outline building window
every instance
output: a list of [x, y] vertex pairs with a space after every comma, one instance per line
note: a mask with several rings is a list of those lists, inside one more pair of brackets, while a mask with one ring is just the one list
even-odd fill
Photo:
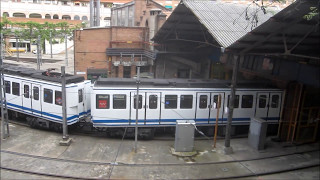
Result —
[[49, 103], [51, 103], [52, 105], [53, 101], [53, 91], [50, 89], [48, 89], [44, 88], [44, 102]]
[[149, 98], [149, 109], [157, 109], [157, 106], [158, 102], [157, 104], [158, 98], [158, 96], [156, 95], [150, 95]]
[[177, 95], [165, 95], [165, 109], [177, 109]]
[[[142, 95], [139, 95], [138, 105], [138, 109], [141, 109], [142, 107]], [[136, 109], [136, 95], [134, 95], [134, 109]]]
[[24, 96], [25, 98], [29, 98], [29, 85], [24, 85]]
[[114, 94], [113, 97], [113, 109], [126, 109], [126, 95], [124, 94]]
[[193, 95], [181, 95], [180, 98], [180, 109], [192, 109], [193, 97]]
[[278, 108], [279, 104], [279, 95], [272, 95], [271, 109], [272, 108]]
[[74, 20], [80, 20], [80, 17], [77, 15], [75, 15], [74, 18]]
[[200, 95], [200, 99], [199, 106], [200, 109], [206, 109], [207, 107], [207, 102], [208, 96], [206, 95]]
[[15, 95], [20, 96], [20, 84], [15, 82], [12, 82], [12, 94]]
[[60, 91], [55, 91], [55, 104], [58, 105], [62, 106], [62, 92]]
[[39, 88], [37, 87], [33, 87], [33, 96], [34, 100], [39, 100]]
[[131, 66], [124, 66], [123, 69], [123, 77], [126, 78], [131, 78]]
[[253, 95], [243, 95], [242, 98], [241, 108], [252, 108], [253, 104]]
[[54, 16], [53, 14], [53, 19], [59, 19], [59, 17], [56, 13]]
[[105, 94], [97, 94], [96, 97], [96, 109], [109, 109], [109, 95]]
[[5, 90], [7, 94], [11, 94], [11, 85], [10, 81], [5, 81]]

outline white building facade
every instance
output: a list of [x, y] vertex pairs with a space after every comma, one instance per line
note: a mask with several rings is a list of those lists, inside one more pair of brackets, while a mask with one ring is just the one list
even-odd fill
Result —
[[[78, 0], [80, 1], [64, 0], [1, 0], [1, 16], [13, 17], [28, 18], [54, 19], [78, 20], [81, 20], [87, 24], [90, 20], [90, 5], [89, 0], [84, 1]], [[111, 3], [109, 2], [100, 2], [100, 27], [110, 26], [111, 14], [111, 8], [120, 3], [116, 3], [116, 1]]]

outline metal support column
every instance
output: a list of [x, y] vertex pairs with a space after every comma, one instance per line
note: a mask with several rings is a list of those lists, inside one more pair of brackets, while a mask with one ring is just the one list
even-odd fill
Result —
[[6, 96], [6, 92], [4, 80], [3, 65], [3, 52], [4, 54], [3, 47], [3, 34], [1, 34], [1, 47], [0, 64], [0, 76], [1, 74], [0, 82], [0, 86], [1, 86], [0, 90], [1, 116], [1, 133], [2, 139], [9, 137], [9, 131], [8, 114]]
[[19, 43], [19, 39], [18, 38], [20, 37], [16, 36], [16, 48], [17, 58], [17, 62], [19, 62], [19, 50], [20, 46]]
[[67, 42], [67, 35], [65, 35], [65, 65], [67, 68], [68, 64], [68, 55]]
[[63, 126], [63, 134], [62, 141], [60, 141], [60, 145], [62, 145], [66, 146], [70, 145], [71, 141], [71, 139], [69, 139], [68, 131], [67, 120], [66, 102], [66, 84], [65, 71], [65, 67], [63, 66], [61, 67], [61, 71], [62, 89], [61, 88], [62, 96], [62, 108]]
[[52, 49], [52, 32], [50, 30], [50, 50], [51, 60], [53, 58]]
[[138, 109], [139, 105], [139, 92], [140, 76], [140, 67], [137, 67], [137, 77], [136, 82], [137, 86], [136, 101], [136, 117], [135, 132], [135, 145], [134, 150], [136, 154], [137, 151], [137, 144], [138, 128], [138, 111], [139, 107]]
[[239, 61], [240, 56], [234, 56], [233, 70], [232, 79], [231, 90], [229, 104], [229, 109], [227, 122], [226, 127], [225, 142], [224, 153], [227, 154], [232, 154], [233, 152], [233, 150], [231, 146], [230, 146], [231, 128], [232, 121], [233, 115], [234, 103], [235, 99], [235, 95], [237, 80], [238, 69]]
[[40, 34], [37, 39], [37, 70], [40, 70], [40, 65], [42, 65], [41, 54], [41, 45]]

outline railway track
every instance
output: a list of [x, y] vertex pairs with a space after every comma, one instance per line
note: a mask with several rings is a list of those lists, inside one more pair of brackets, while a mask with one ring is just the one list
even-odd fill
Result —
[[[92, 125], [88, 123], [80, 128], [77, 128], [79, 127], [69, 129], [69, 131], [68, 131], [70, 135], [79, 135], [95, 137], [107, 137], [107, 135], [105, 131], [101, 130], [98, 128], [94, 128], [91, 126]], [[160, 131], [157, 131], [157, 132], [153, 139], [155, 140], [159, 140], [170, 141], [174, 140], [174, 132], [163, 131], [163, 133], [160, 129]], [[22, 126], [28, 127], [32, 128], [27, 124], [26, 121], [23, 121], [9, 120], [9, 123]], [[199, 133], [199, 134], [196, 135], [195, 140], [211, 140], [214, 138], [211, 136], [204, 136]], [[235, 135], [231, 137], [233, 138], [246, 138], [247, 136], [247, 134], [242, 134], [240, 135]], [[218, 136], [217, 135], [217, 140], [222, 139], [224, 139], [224, 137]], [[120, 135], [119, 137], [115, 137], [117, 138], [121, 138]], [[48, 131], [52, 131], [54, 130], [50, 130]], [[133, 137], [128, 137], [131, 138]]]
[[[120, 177], [127, 179], [153, 178], [168, 179], [179, 179], [185, 177], [182, 179], [228, 179], [254, 177], [269, 175], [288, 172], [320, 166], [319, 160], [309, 159], [311, 153], [312, 154], [319, 153], [319, 150], [315, 150], [291, 153], [287, 154], [241, 160], [235, 160], [212, 162], [177, 163], [142, 163], [138, 164], [134, 163], [114, 162], [104, 162], [82, 161], [68, 159], [54, 158], [42, 156], [38, 156], [3, 150], [1, 150], [2, 157], [1, 168], [3, 170], [17, 172], [26, 174], [46, 177], [70, 179], [116, 179]], [[251, 166], [263, 163], [265, 167], [272, 167], [280, 161], [288, 161], [288, 167], [285, 167], [277, 169], [272, 168], [261, 170], [255, 166]], [[203, 177], [198, 173], [203, 169], [213, 169], [220, 170], [220, 173], [207, 173]], [[181, 172], [191, 171], [195, 174], [181, 174], [176, 172], [172, 174], [173, 170], [179, 170]], [[297, 161], [295, 164], [291, 164], [293, 159]], [[32, 166], [28, 165], [32, 161]], [[10, 158], [10, 162], [6, 161]]]

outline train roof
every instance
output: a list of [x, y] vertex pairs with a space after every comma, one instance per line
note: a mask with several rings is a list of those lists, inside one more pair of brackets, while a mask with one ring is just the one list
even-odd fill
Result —
[[[230, 88], [232, 82], [227, 80], [209, 79], [153, 79], [141, 78], [139, 87], [158, 88]], [[94, 87], [122, 87], [130, 88], [131, 87], [136, 87], [136, 79], [126, 78], [100, 78], [95, 82]], [[273, 86], [269, 81], [241, 81], [237, 83], [237, 88], [277, 88]]]
[[[46, 71], [42, 70], [37, 70], [32, 68], [28, 68], [19, 66], [7, 65], [7, 64], [2, 66], [5, 74], [18, 75], [16, 76], [29, 77], [35, 79], [58, 83], [62, 83], [61, 74], [62, 73]], [[84, 81], [84, 77], [74, 75], [66, 74], [66, 84], [68, 84], [82, 82]]]

